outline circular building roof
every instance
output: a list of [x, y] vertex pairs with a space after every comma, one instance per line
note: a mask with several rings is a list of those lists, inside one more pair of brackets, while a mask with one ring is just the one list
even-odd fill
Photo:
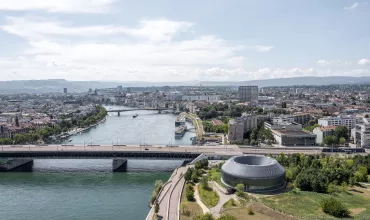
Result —
[[274, 159], [269, 157], [257, 155], [245, 155], [241, 156], [235, 156], [231, 158], [227, 161], [225, 163], [221, 168], [222, 172], [235, 177], [253, 179], [268, 179], [276, 177], [285, 176], [285, 169]]

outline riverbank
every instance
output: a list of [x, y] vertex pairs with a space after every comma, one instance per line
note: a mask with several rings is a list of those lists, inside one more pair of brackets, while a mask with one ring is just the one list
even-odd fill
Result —
[[105, 118], [96, 123], [91, 125], [87, 127], [81, 127], [73, 129], [73, 130], [60, 135], [59, 137], [55, 137], [55, 140], [53, 141], [59, 141], [67, 138], [77, 134], [81, 134], [85, 132], [86, 132], [92, 128], [96, 127], [100, 124], [105, 122], [106, 120], [106, 116]]

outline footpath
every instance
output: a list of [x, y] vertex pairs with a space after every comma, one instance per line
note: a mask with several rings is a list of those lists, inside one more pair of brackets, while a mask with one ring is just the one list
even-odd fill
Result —
[[[159, 212], [158, 214], [162, 220], [175, 220], [179, 219], [179, 210], [182, 190], [185, 182], [183, 176], [189, 167], [187, 166], [183, 167], [180, 167], [176, 169], [170, 178], [165, 184], [158, 196]], [[150, 211], [146, 219], [147, 220], [153, 220], [154, 216], [154, 206]]]

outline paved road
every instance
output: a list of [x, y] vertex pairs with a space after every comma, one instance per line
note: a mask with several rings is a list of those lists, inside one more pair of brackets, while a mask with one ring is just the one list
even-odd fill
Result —
[[205, 146], [183, 146], [177, 147], [155, 146], [137, 146], [133, 145], [123, 146], [85, 146], [77, 145], [73, 146], [53, 145], [42, 146], [30, 145], [3, 145], [0, 150], [5, 152], [24, 151], [138, 151], [149, 152], [153, 151], [160, 152], [189, 152], [210, 154], [231, 155], [236, 155], [245, 153], [250, 154], [278, 154], [283, 153], [288, 154], [293, 153], [316, 154], [322, 153], [319, 149], [306, 148], [263, 148], [259, 147], [255, 148], [240, 148], [234, 145]]

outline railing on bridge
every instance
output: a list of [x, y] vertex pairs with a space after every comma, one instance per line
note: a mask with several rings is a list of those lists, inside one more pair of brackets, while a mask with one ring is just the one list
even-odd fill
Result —
[[5, 152], [0, 152], [0, 158], [38, 158], [47, 159], [54, 158], [58, 159], [73, 158], [78, 158], [82, 159], [93, 158], [99, 159], [100, 158], [122, 158], [145, 159], [161, 159], [184, 160], [192, 160], [198, 157], [201, 153], [187, 152], [156, 152], [126, 151], [12, 151], [14, 152], [9, 151]]

